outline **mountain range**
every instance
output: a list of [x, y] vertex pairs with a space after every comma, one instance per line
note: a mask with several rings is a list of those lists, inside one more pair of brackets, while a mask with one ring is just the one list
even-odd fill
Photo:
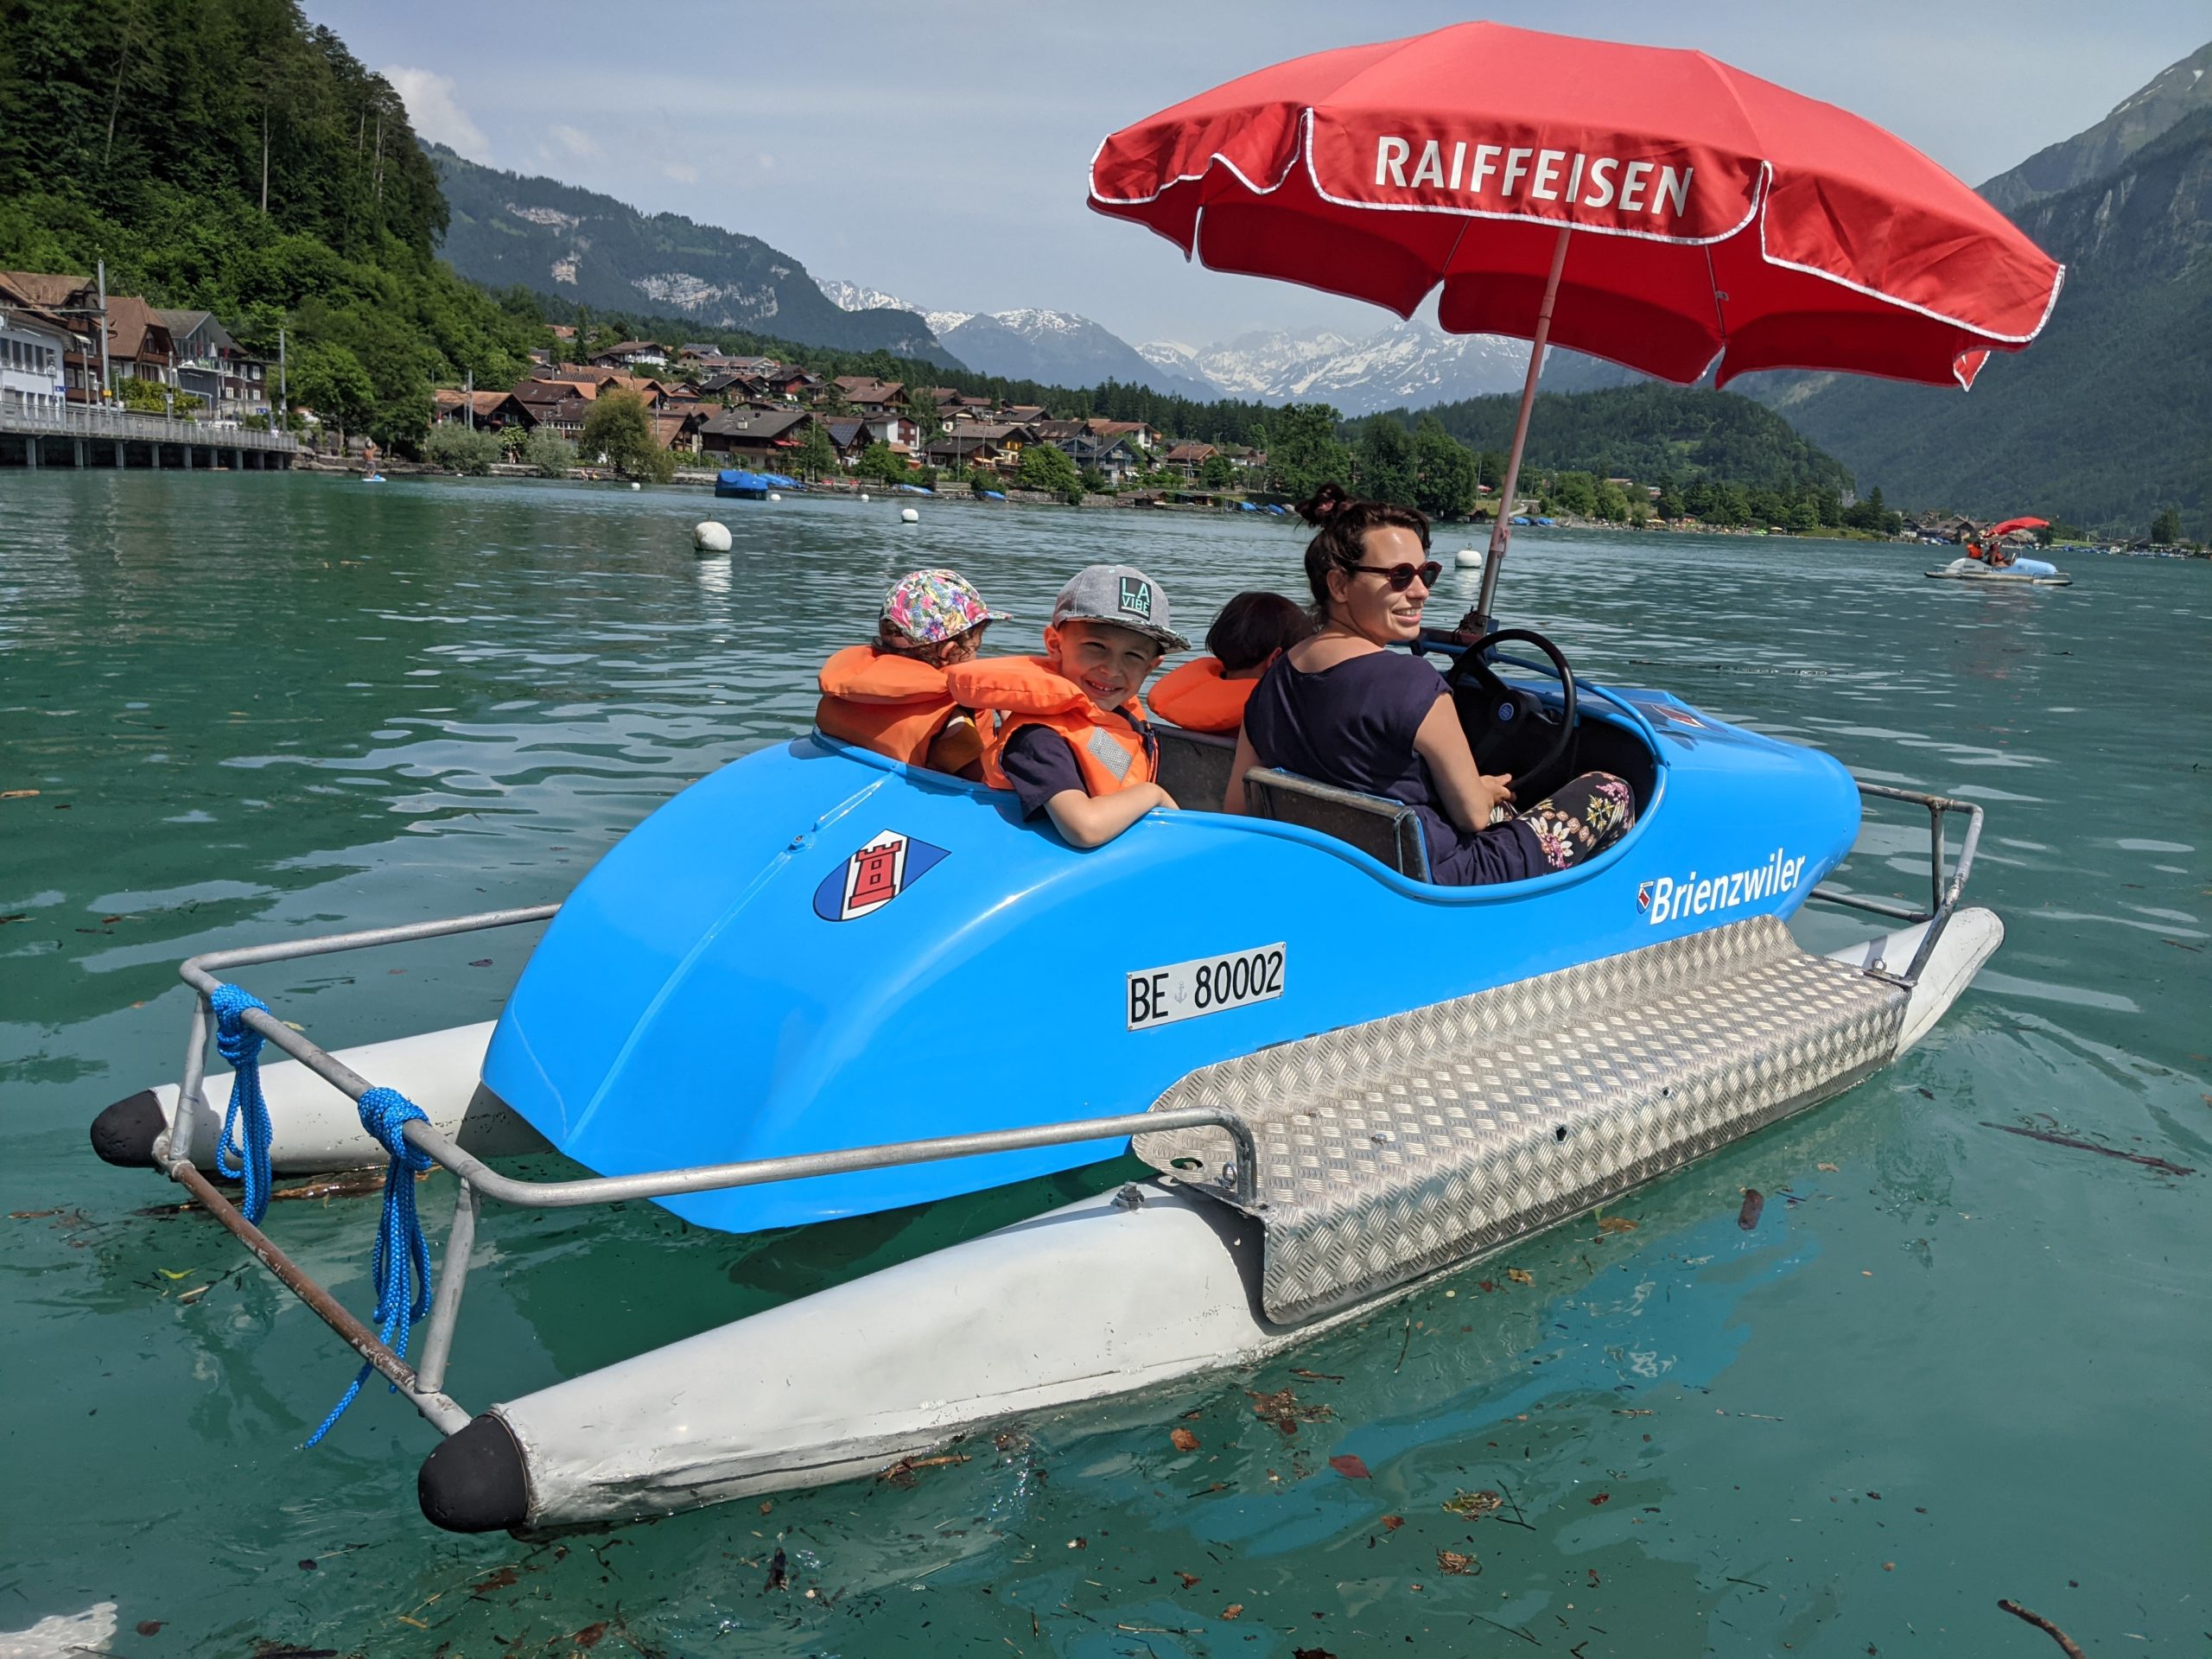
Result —
[[2200, 108], [2212, 107], [2212, 42], [2163, 71], [2084, 132], [2049, 146], [1979, 188], [1983, 197], [2009, 214], [2039, 199], [2113, 174], [2137, 150]]
[[467, 160], [443, 145], [426, 144], [451, 214], [441, 251], [462, 275], [492, 288], [518, 285], [595, 308], [677, 317], [717, 327], [760, 332], [817, 346], [944, 360], [927, 322], [910, 310], [881, 308], [849, 310], [830, 302], [800, 262], [760, 239], [671, 214], [645, 215], [613, 198], [553, 180], [495, 170]]
[[[2021, 353], [1993, 353], [1969, 393], [1831, 375], [1751, 375], [1736, 383], [1866, 480], [1878, 480], [1891, 501], [1993, 516], [2028, 511], [2109, 533], [2141, 535], [2155, 509], [2177, 507], [2191, 537], [2212, 534], [2212, 97], [2176, 89], [2212, 84], [2210, 47], [2164, 73], [2095, 127], [1992, 181], [1987, 189], [2006, 197], [2094, 165], [2107, 169], [2007, 210], [2022, 231], [2069, 268], [2064, 286], [2044, 334]], [[2124, 145], [2113, 123], [2151, 108], [2175, 118], [2156, 134], [2130, 125]]]

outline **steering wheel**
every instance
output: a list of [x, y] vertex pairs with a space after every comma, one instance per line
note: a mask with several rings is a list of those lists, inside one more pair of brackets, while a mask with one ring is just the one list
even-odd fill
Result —
[[[1506, 628], [1491, 632], [1464, 651], [1446, 677], [1479, 769], [1485, 773], [1509, 773], [1514, 778], [1516, 799], [1526, 804], [1525, 790], [1559, 765], [1573, 741], [1578, 708], [1577, 679], [1559, 647], [1541, 633], [1526, 628]], [[1535, 693], [1507, 684], [1483, 659], [1485, 653], [1504, 644], [1531, 645], [1548, 660], [1563, 689], [1563, 707], [1554, 714]]]

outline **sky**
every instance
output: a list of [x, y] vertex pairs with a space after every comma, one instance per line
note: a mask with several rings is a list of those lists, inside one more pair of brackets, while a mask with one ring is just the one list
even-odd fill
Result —
[[1104, 135], [1237, 74], [1309, 51], [1408, 35], [1476, 16], [1558, 32], [1697, 49], [1879, 123], [1975, 185], [2087, 125], [2212, 34], [2204, 0], [1834, 0], [1826, 4], [1751, 0], [1501, 1], [1487, 12], [1415, 0], [1342, 3], [1212, 0], [1167, 8], [847, 3], [777, 7], [704, 0], [671, 14], [553, 0], [518, 7], [442, 0], [305, 0], [305, 10], [397, 87], [420, 133], [486, 164], [594, 188], [651, 212], [672, 212], [762, 238], [822, 276], [862, 283], [928, 308], [981, 311], [1034, 305], [1088, 315], [1132, 343], [1166, 338], [1197, 346], [1256, 329], [1332, 327], [1360, 335], [1393, 321], [1381, 310], [1290, 286], [1205, 271], [1142, 229], [1091, 213], [1084, 204], [1089, 161]]

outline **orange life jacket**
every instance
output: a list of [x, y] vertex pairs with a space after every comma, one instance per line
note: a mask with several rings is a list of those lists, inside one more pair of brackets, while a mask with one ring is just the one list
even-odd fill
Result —
[[[1065, 739], [1075, 757], [1087, 791], [1095, 798], [1156, 779], [1156, 755], [1144, 740], [1149, 728], [1141, 699], [1134, 696], [1113, 713], [1100, 709], [1078, 686], [1054, 671], [1044, 658], [1011, 657], [975, 660], [949, 668], [944, 674], [951, 696], [963, 707], [1000, 712], [995, 731], [988, 737], [983, 755], [984, 782], [996, 790], [1011, 787], [1001, 762], [1007, 742], [1017, 729], [1041, 724]], [[1114, 717], [1116, 712], [1134, 725]]]
[[861, 644], [837, 652], [823, 666], [817, 678], [823, 695], [816, 712], [816, 726], [826, 734], [910, 765], [927, 766], [931, 744], [962, 709], [948, 690], [944, 669]]
[[1179, 666], [1155, 683], [1149, 696], [1152, 708], [1159, 717], [1176, 726], [1192, 731], [1217, 734], [1234, 734], [1241, 728], [1246, 705], [1259, 679], [1227, 679], [1223, 664], [1217, 658], [1203, 656]]

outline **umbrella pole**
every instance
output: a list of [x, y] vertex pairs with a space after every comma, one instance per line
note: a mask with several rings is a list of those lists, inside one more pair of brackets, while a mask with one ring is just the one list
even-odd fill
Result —
[[1499, 573], [1510, 540], [1510, 525], [1527, 435], [1572, 227], [1560, 227], [1531, 346], [1531, 353], [1520, 402], [1514, 437], [1497, 505], [1475, 612], [1476, 627], [1480, 633], [1491, 632], [1491, 606]]

